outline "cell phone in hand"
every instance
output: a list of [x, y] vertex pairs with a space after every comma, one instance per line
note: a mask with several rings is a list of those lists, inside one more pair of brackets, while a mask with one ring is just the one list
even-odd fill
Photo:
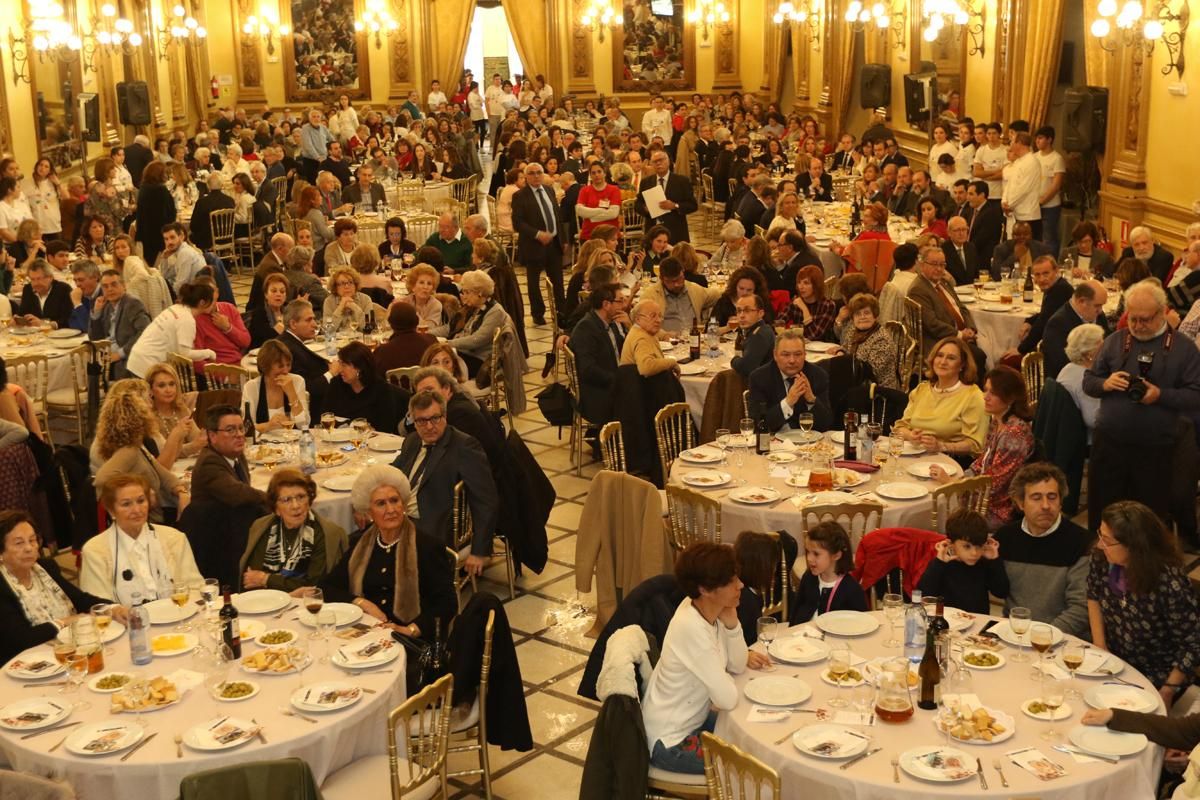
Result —
[[981, 630], [978, 635], [988, 637], [992, 639], [999, 639], [998, 635], [990, 630], [993, 627], [999, 623], [999, 620], [992, 619]]

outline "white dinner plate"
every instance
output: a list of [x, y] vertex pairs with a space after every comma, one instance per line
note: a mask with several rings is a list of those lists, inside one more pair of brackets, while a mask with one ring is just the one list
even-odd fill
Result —
[[6, 674], [15, 679], [25, 681], [39, 681], [59, 675], [65, 672], [66, 668], [56, 660], [52, 650], [48, 648], [41, 648], [33, 650], [26, 651], [6, 664], [4, 670]]
[[[970, 670], [980, 670], [987, 671], [1000, 669], [1004, 666], [1007, 660], [1002, 654], [984, 649], [966, 648], [963, 653], [964, 665]], [[964, 661], [968, 656], [977, 657], [990, 657], [995, 659], [995, 663], [988, 665], [982, 665], [978, 663], [972, 663]]]
[[784, 451], [773, 451], [766, 454], [765, 458], [769, 461], [776, 464], [784, 464], [793, 462], [798, 459], [798, 455], [794, 452]]
[[367, 449], [376, 452], [394, 452], [402, 449], [405, 438], [394, 434], [381, 433], [371, 437], [367, 444]]
[[[849, 497], [846, 493], [833, 491], [822, 491], [801, 496], [801, 505], [836, 505], [846, 503]], [[805, 478], [802, 484], [790, 476], [785, 482], [789, 485], [798, 488], [805, 488], [808, 484], [807, 478], [803, 474], [798, 477]]]
[[294, 429], [278, 429], [261, 434], [259, 438], [261, 441], [275, 443], [291, 443], [299, 440], [301, 432]]
[[980, 309], [984, 311], [1000, 313], [1006, 313], [1013, 310], [1013, 305], [1009, 304], [995, 303], [984, 303], [980, 305]]
[[[135, 675], [131, 673], [118, 671], [111, 671], [97, 674], [91, 677], [86, 684], [87, 688], [95, 692], [103, 694], [111, 694], [119, 691], [131, 681], [135, 679]], [[100, 688], [99, 683], [106, 678], [114, 676], [122, 676], [127, 680], [119, 686], [115, 686], [108, 688]]]
[[53, 340], [49, 342], [50, 347], [60, 350], [71, 350], [78, 346], [79, 342], [73, 339], [60, 339], [58, 340]]
[[679, 456], [681, 460], [688, 463], [701, 464], [708, 464], [719, 463], [724, 457], [723, 451], [716, 447], [704, 446], [682, 451]]
[[246, 454], [250, 462], [256, 464], [261, 464], [271, 462], [278, 464], [282, 460], [284, 453], [280, 444], [270, 443], [265, 443], [248, 449]]
[[1144, 734], [1112, 731], [1102, 726], [1080, 726], [1073, 727], [1067, 734], [1072, 744], [1084, 751], [1098, 755], [1119, 757], [1133, 755], [1143, 751], [1148, 743], [1148, 739]]
[[15, 326], [9, 329], [9, 334], [16, 336], [29, 336], [41, 333], [42, 332], [40, 327], [28, 326]]
[[956, 608], [948, 607], [944, 607], [944, 618], [950, 626], [951, 631], [958, 631], [965, 630], [971, 627], [977, 619], [977, 615], [966, 612]]
[[814, 622], [820, 630], [831, 635], [849, 637], [868, 635], [878, 629], [881, 623], [874, 615], [864, 612], [844, 610], [840, 610], [818, 615]]
[[46, 336], [51, 339], [72, 339], [83, 336], [83, 332], [72, 328], [62, 328], [49, 331]]
[[247, 619], [239, 618], [239, 629], [240, 637], [243, 642], [254, 639], [266, 630], [266, 625], [261, 621], [247, 618]]
[[725, 485], [730, 482], [732, 478], [731, 474], [716, 470], [700, 469], [681, 474], [681, 481], [688, 486], [703, 488], [712, 488]]
[[321, 486], [332, 491], [339, 492], [350, 492], [357, 478], [357, 475], [346, 474], [341, 475], [333, 475], [322, 480]]
[[71, 713], [71, 703], [44, 697], [20, 699], [0, 709], [0, 727], [15, 731], [31, 731], [49, 727], [64, 719]]
[[736, 502], [749, 505], [760, 505], [772, 503], [780, 499], [781, 495], [779, 491], [770, 487], [758, 486], [746, 486], [734, 490], [727, 496]]
[[822, 432], [814, 431], [786, 430], [777, 434], [780, 439], [802, 445], [810, 444], [820, 441], [823, 437]]
[[321, 438], [328, 442], [348, 443], [353, 438], [354, 432], [351, 428], [345, 427], [341, 428], [335, 428], [329, 431], [322, 431]]
[[777, 660], [789, 664], [801, 664], [814, 663], [828, 657], [829, 647], [821, 640], [799, 635], [776, 639], [772, 642], [768, 649], [770, 655]]
[[810, 341], [805, 343], [805, 350], [808, 352], [822, 354], [829, 352], [840, 347], [840, 345], [834, 343]]
[[142, 739], [145, 729], [140, 725], [133, 723], [119, 722], [111, 719], [82, 725], [66, 738], [63, 745], [68, 752], [81, 756], [103, 756], [123, 751], [134, 745]]
[[870, 744], [869, 738], [844, 726], [829, 724], [819, 724], [805, 727], [795, 732], [792, 738], [793, 744], [800, 752], [817, 758], [840, 759], [851, 757], [863, 752]]
[[350, 669], [358, 669], [381, 666], [398, 658], [402, 646], [390, 637], [383, 639], [376, 639], [364, 642], [360, 640], [343, 645], [332, 656], [331, 661], [337, 666]]
[[[254, 643], [263, 647], [284, 647], [292, 644], [297, 640], [298, 636], [296, 632], [286, 628], [271, 628], [261, 632], [259, 635], [253, 638]], [[276, 636], [272, 637], [272, 641], [263, 641], [268, 634], [276, 634], [281, 640], [275, 641]], [[244, 631], [242, 633], [243, 641], [249, 640]], [[281, 638], [283, 634], [287, 635], [286, 639]]]
[[970, 294], [971, 295], [959, 295], [959, 302], [964, 305], [971, 305], [977, 303], [977, 301], [974, 295]]
[[929, 491], [926, 487], [912, 482], [903, 481], [901, 482], [889, 482], [881, 484], [874, 489], [875, 493], [884, 498], [898, 500], [911, 500], [920, 498], [928, 495]]
[[103, 643], [108, 643], [114, 641], [122, 636], [126, 629], [125, 625], [112, 619], [101, 635], [101, 639]]
[[[322, 610], [328, 609], [334, 612], [337, 627], [343, 627], [357, 622], [363, 615], [362, 608], [349, 603], [324, 603]], [[316, 616], [301, 608], [298, 615], [301, 623], [309, 627], [316, 627]]]
[[[962, 739], [952, 735], [951, 739], [965, 745], [978, 746], [998, 744], [1012, 738], [1015, 734], [1015, 720], [1011, 715], [989, 706], [982, 706], [983, 710], [987, 712], [1004, 730], [1000, 733], [995, 735], [990, 741], [980, 738]], [[940, 719], [934, 716], [933, 723], [939, 733], [944, 733]], [[968, 707], [968, 711], [972, 713], [976, 711], [974, 707]]]
[[232, 595], [233, 606], [241, 613], [253, 615], [274, 613], [284, 608], [291, 602], [291, 598], [286, 592], [270, 589], [259, 589]]
[[239, 683], [243, 683], [251, 686], [251, 692], [247, 694], [235, 697], [223, 697], [220, 692], [213, 695], [218, 701], [225, 702], [238, 702], [249, 699], [257, 695], [260, 690], [260, 685], [256, 682], [240, 678], [237, 678], [232, 680], [228, 680], [223, 683], [222, 687], [228, 684]]
[[840, 430], [830, 430], [824, 435], [831, 441], [837, 444], [844, 444], [844, 431]]
[[960, 286], [956, 286], [954, 290], [957, 295], [974, 295], [976, 290], [973, 285], [964, 285]]
[[926, 452], [925, 448], [918, 443], [905, 441], [903, 447], [901, 454], [903, 456], [913, 456], [920, 455]]
[[[1028, 631], [1022, 636], [1018, 637], [1012, 630], [1009, 620], [1002, 620], [991, 628], [991, 632], [996, 634], [1002, 641], [1013, 646], [1022, 646], [1028, 649], [1031, 647], [1030, 640], [1030, 632]], [[1050, 624], [1051, 634], [1051, 647], [1059, 644], [1063, 638], [1063, 634], [1061, 630]]]
[[243, 720], [231, 717], [218, 717], [204, 722], [187, 730], [183, 735], [183, 743], [192, 749], [202, 751], [217, 751], [235, 748], [253, 740], [256, 736], [258, 725], [249, 720]]
[[693, 376], [705, 374], [707, 368], [703, 361], [697, 360], [691, 362], [678, 364], [679, 371], [682, 376]]
[[[1088, 648], [1084, 650], [1084, 661], [1075, 674], [1082, 677], [1096, 677], [1105, 678], [1120, 674], [1125, 668], [1124, 662], [1116, 656], [1098, 649]], [[1055, 658], [1056, 663], [1066, 669], [1062, 659], [1063, 653], [1059, 652]]]
[[301, 711], [314, 712], [332, 712], [341, 710], [357, 703], [362, 697], [362, 690], [348, 683], [336, 682], [322, 682], [298, 689], [290, 697], [290, 704]]
[[190, 601], [182, 607], [178, 606], [169, 598], [163, 598], [143, 604], [149, 613], [151, 625], [163, 625], [174, 624], [194, 616], [199, 610], [197, 606]]
[[931, 468], [935, 465], [941, 467], [951, 476], [957, 476], [961, 474], [962, 470], [960, 466], [956, 464], [949, 464], [938, 461], [931, 462], [920, 462], [909, 465], [906, 470], [909, 474], [922, 479], [931, 479]]
[[955, 747], [939, 747], [923, 746], [904, 752], [899, 759], [899, 766], [904, 772], [917, 779], [933, 782], [950, 783], [969, 779], [975, 777], [974, 759], [965, 752]]
[[[187, 654], [198, 646], [199, 640], [196, 635], [187, 633], [174, 634], [173, 633], [153, 635], [150, 640], [151, 652], [154, 657], [172, 657]], [[177, 644], [178, 646], [156, 649], [155, 642], [166, 644]], [[166, 641], [176, 637], [180, 640], [177, 643], [173, 641]]]
[[1092, 708], [1107, 709], [1122, 709], [1137, 712], [1150, 712], [1156, 709], [1160, 701], [1159, 696], [1142, 688], [1109, 682], [1091, 686], [1085, 693], [1084, 699]]
[[811, 697], [812, 691], [808, 684], [798, 677], [780, 676], [759, 676], [749, 680], [744, 687], [744, 695], [754, 703], [773, 706], [792, 706], [801, 704]]
[[1058, 721], [1069, 718], [1074, 711], [1069, 704], [1064, 703], [1055, 710], [1052, 717], [1048, 710], [1035, 713], [1030, 707], [1035, 703], [1040, 702], [1040, 698], [1035, 697], [1027, 700], [1022, 703], [1020, 707], [1023, 713], [1035, 719], [1046, 721]]

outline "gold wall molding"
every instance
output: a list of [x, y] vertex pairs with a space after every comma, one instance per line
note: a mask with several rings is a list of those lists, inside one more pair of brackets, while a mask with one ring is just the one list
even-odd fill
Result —
[[389, 100], [400, 101], [406, 99], [408, 91], [416, 87], [413, 71], [411, 0], [392, 0], [392, 14], [398, 26], [389, 39], [390, 79]]
[[[574, 94], [595, 92], [595, 78], [593, 72], [593, 32], [590, 27], [582, 24], [582, 19], [589, 4], [589, 0], [571, 0], [568, 20], [570, 28], [569, 65], [566, 92]], [[606, 33], [606, 41], [610, 41]]]
[[0, 58], [0, 152], [7, 153], [13, 153], [13, 137], [9, 117], [10, 106], [7, 97], [7, 81], [5, 75], [3, 58]]
[[241, 29], [249, 17], [257, 14], [252, 0], [230, 0], [236, 58], [237, 104], [265, 103], [266, 97], [263, 82], [263, 65], [260, 45], [257, 36], [246, 36]]
[[[739, 0], [725, 0], [729, 10], [729, 21], [718, 21], [713, 25], [714, 47], [714, 78], [713, 91], [736, 89], [741, 87], [739, 48], [739, 21], [742, 10]], [[768, 20], [768, 24], [773, 24]]]

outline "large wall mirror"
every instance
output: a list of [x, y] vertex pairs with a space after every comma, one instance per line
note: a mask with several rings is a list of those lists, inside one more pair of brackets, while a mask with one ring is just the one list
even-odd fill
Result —
[[623, 0], [623, 25], [613, 30], [614, 88], [618, 91], [642, 92], [693, 88], [695, 81], [695, 62], [692, 25], [687, 19], [682, 0]]
[[343, 93], [354, 99], [367, 97], [369, 93], [368, 56], [364, 34], [355, 32], [355, 0], [291, 0], [290, 7], [291, 35], [285, 38], [285, 63], [290, 66], [285, 71], [289, 103], [318, 100], [329, 103]]
[[[77, 58], [71, 63], [63, 63], [58, 60], [43, 60], [35, 56], [29, 59], [33, 105], [33, 117], [37, 122], [38, 148], [39, 156], [49, 158], [59, 173], [82, 162], [82, 145], [78, 137], [75, 106], [76, 98], [83, 88], [82, 66]], [[63, 4], [64, 14], [72, 24], [76, 24], [76, 3], [68, 2]]]

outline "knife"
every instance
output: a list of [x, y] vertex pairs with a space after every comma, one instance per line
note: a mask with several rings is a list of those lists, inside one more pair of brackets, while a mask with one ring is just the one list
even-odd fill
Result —
[[123, 762], [129, 759], [135, 752], [157, 736], [157, 732], [150, 734], [135, 745], [124, 755], [119, 759]]
[[1065, 753], [1070, 753], [1100, 760], [1110, 764], [1120, 764], [1120, 758], [1089, 752], [1076, 748], [1065, 745], [1057, 745], [1052, 748]]
[[77, 721], [68, 723], [60, 724], [22, 735], [20, 738], [24, 740], [30, 739], [44, 734], [71, 727], [79, 724], [83, 721]]
[[267, 741], [263, 732], [262, 726], [259, 726], [256, 720], [252, 718], [252, 722], [257, 726], [257, 731], [256, 735], [262, 744], [266, 745]]
[[988, 790], [988, 786], [984, 770], [982, 766], [981, 759], [977, 757], [977, 774], [979, 778], [982, 790]]
[[862, 760], [878, 752], [884, 748], [881, 747], [877, 747], [870, 749], [859, 755], [840, 765], [840, 769], [845, 770]]

